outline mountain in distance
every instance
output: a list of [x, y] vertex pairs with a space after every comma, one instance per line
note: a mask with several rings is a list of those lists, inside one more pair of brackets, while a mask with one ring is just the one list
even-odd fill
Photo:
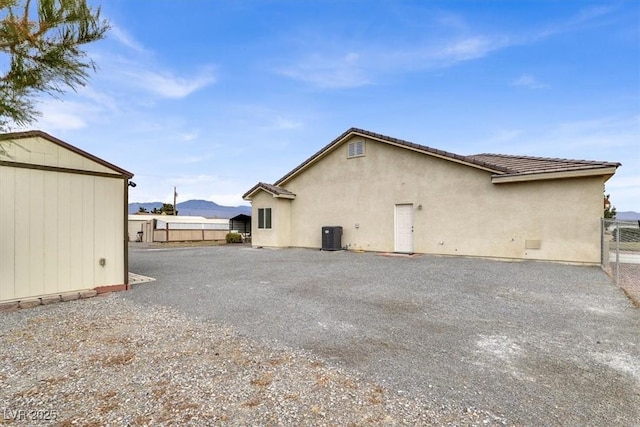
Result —
[[622, 212], [618, 212], [617, 211], [615, 220], [626, 221], [640, 221], [640, 213], [632, 211], [626, 211]]
[[[225, 206], [219, 205], [214, 202], [203, 200], [189, 200], [177, 204], [177, 208], [179, 216], [201, 216], [207, 218], [213, 218], [228, 219], [240, 214], [251, 215], [251, 206]], [[139, 208], [143, 206], [149, 213], [155, 208], [160, 209], [164, 203], [160, 202], [148, 202], [146, 203], [130, 203], [128, 206], [128, 214], [134, 214], [139, 212]]]

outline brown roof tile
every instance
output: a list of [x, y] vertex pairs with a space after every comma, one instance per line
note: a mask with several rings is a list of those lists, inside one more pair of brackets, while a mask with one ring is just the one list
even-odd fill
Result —
[[578, 170], [608, 168], [613, 167], [619, 167], [620, 163], [601, 161], [577, 160], [557, 158], [547, 158], [541, 157], [483, 153], [466, 157], [472, 159], [494, 165], [509, 170], [509, 174], [527, 174], [557, 172], [565, 172]]
[[259, 188], [267, 191], [268, 192], [278, 196], [291, 196], [295, 197], [295, 194], [281, 187], [263, 182], [259, 182], [242, 196], [244, 200], [244, 198], [255, 192]]
[[286, 194], [296, 196], [280, 186], [286, 182], [347, 137], [353, 135], [358, 135], [394, 145], [408, 148], [429, 155], [433, 155], [473, 167], [477, 167], [494, 173], [494, 176], [505, 176], [537, 174], [552, 172], [567, 172], [581, 170], [594, 170], [615, 167], [619, 167], [621, 163], [601, 161], [578, 160], [497, 154], [490, 154], [486, 153], [468, 156], [460, 155], [399, 139], [357, 128], [350, 128], [277, 181], [272, 185], [264, 183], [259, 183], [246, 193], [243, 198], [251, 194], [260, 186], [273, 194], [279, 195]]

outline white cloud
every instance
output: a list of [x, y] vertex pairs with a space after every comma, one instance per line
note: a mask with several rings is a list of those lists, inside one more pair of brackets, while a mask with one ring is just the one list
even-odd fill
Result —
[[540, 89], [548, 87], [548, 85], [543, 83], [538, 80], [533, 76], [529, 74], [524, 74], [515, 79], [510, 85], [515, 86], [523, 87], [531, 89]]
[[182, 141], [187, 142], [192, 141], [198, 138], [199, 134], [198, 132], [186, 132], [188, 133], [183, 133], [180, 137]]
[[133, 50], [138, 53], [148, 53], [148, 51], [138, 42], [124, 30], [115, 24], [111, 22], [111, 30], [107, 33], [107, 37], [112, 36], [120, 43], [125, 46]]
[[[507, 39], [497, 39], [485, 36], [474, 36], [460, 39], [442, 46], [436, 49], [433, 56], [436, 58], [443, 58], [447, 64], [454, 64], [460, 62], [481, 58], [493, 51], [508, 45]], [[427, 60], [432, 59], [427, 57]]]
[[278, 116], [274, 118], [272, 124], [263, 128], [273, 130], [289, 130], [296, 129], [302, 127], [302, 122]]
[[279, 72], [284, 75], [294, 79], [306, 82], [322, 88], [331, 88], [335, 89], [356, 87], [368, 85], [372, 82], [364, 70], [359, 63], [360, 55], [353, 52], [349, 52], [339, 55], [325, 55], [318, 53], [305, 57], [296, 64], [281, 68]]
[[202, 155], [199, 155], [181, 156], [174, 159], [175, 162], [183, 164], [194, 164], [202, 162], [208, 160], [209, 160], [214, 156], [211, 154], [206, 154]]
[[304, 127], [304, 123], [302, 119], [297, 116], [300, 114], [282, 111], [272, 108], [259, 105], [240, 105], [233, 108], [235, 114], [240, 117], [241, 123], [251, 123], [255, 130], [268, 131], [293, 130]]
[[[133, 88], [163, 98], [178, 99], [183, 98], [211, 84], [216, 82], [215, 67], [208, 65], [200, 66], [198, 71], [190, 75], [178, 73], [168, 67], [159, 64], [154, 52], [149, 50], [142, 44], [136, 40], [123, 28], [112, 22], [111, 31], [107, 34], [107, 39], [115, 40], [116, 44], [108, 44], [97, 52], [93, 52], [92, 56], [101, 68], [100, 72], [96, 77], [109, 81], [109, 89], [115, 91], [126, 92], [126, 88]], [[136, 99], [136, 103], [142, 102], [140, 99]], [[128, 49], [122, 49], [123, 45]]]
[[44, 100], [40, 103], [39, 108], [41, 115], [37, 120], [37, 127], [54, 133], [58, 131], [77, 130], [87, 127], [88, 123], [96, 112], [94, 107], [91, 104], [65, 101], [52, 98]]
[[351, 51], [322, 52], [322, 48], [317, 49], [316, 53], [303, 57], [293, 64], [276, 70], [282, 75], [311, 84], [317, 87], [330, 89], [353, 88], [374, 84], [378, 76], [383, 74], [449, 67], [463, 62], [482, 58], [494, 51], [509, 46], [511, 42], [508, 37], [492, 37], [485, 34], [465, 37], [456, 37], [452, 40], [446, 40], [439, 43], [422, 44], [418, 42], [408, 46], [372, 46], [368, 44], [359, 49], [359, 53]]
[[152, 93], [164, 98], [183, 98], [200, 89], [216, 81], [212, 71], [208, 70], [203, 72], [197, 76], [189, 78], [175, 76], [171, 73], [166, 71], [158, 71], [146, 69], [139, 69], [136, 71], [128, 71], [124, 72], [130, 82], [134, 82], [137, 87], [147, 92]]
[[582, 9], [577, 14], [562, 22], [550, 25], [539, 32], [536, 38], [543, 38], [581, 29], [585, 27], [601, 25], [603, 22], [600, 18], [607, 16], [616, 8], [612, 6], [594, 6]]
[[[358, 40], [349, 39], [349, 48], [343, 47], [345, 43], [336, 38], [340, 34], [334, 34], [332, 40], [325, 37], [305, 35], [295, 39], [295, 44], [302, 45], [302, 55], [276, 70], [279, 74], [326, 89], [354, 88], [374, 84], [382, 74], [410, 72], [432, 69], [451, 67], [463, 62], [480, 59], [505, 48], [532, 44], [557, 34], [581, 29], [590, 26], [603, 24], [602, 17], [606, 16], [614, 9], [610, 7], [589, 7], [562, 22], [550, 25], [538, 31], [513, 33], [487, 32], [474, 32], [462, 18], [456, 15], [438, 13], [434, 21], [438, 27], [432, 37], [408, 41], [394, 40], [386, 40], [384, 45], [374, 42], [370, 39]], [[512, 85], [536, 89], [546, 88], [548, 85], [529, 75], [523, 75], [514, 81]], [[443, 38], [440, 33], [457, 33]]]

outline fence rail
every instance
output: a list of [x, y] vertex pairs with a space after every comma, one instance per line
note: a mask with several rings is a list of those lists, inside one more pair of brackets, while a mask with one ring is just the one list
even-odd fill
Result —
[[602, 219], [602, 252], [601, 263], [602, 267], [612, 278], [617, 285], [624, 289], [627, 294], [638, 304], [640, 304], [640, 221], [621, 221], [610, 219]]

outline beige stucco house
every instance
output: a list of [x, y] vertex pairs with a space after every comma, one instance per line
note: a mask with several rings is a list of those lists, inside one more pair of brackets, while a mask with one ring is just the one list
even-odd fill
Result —
[[603, 185], [615, 172], [620, 163], [489, 154], [463, 156], [359, 129], [351, 128], [273, 184], [259, 183], [242, 196], [252, 202], [252, 245], [259, 247], [297, 247], [322, 248], [322, 226], [342, 226], [342, 233], [341, 247], [352, 250], [474, 256], [571, 262], [596, 264], [600, 262], [600, 220], [603, 203]]
[[16, 301], [45, 296], [54, 296], [85, 290], [104, 291], [126, 289], [128, 284], [127, 259], [127, 224], [128, 186], [131, 173], [40, 131], [30, 131], [0, 135], [0, 301]]

